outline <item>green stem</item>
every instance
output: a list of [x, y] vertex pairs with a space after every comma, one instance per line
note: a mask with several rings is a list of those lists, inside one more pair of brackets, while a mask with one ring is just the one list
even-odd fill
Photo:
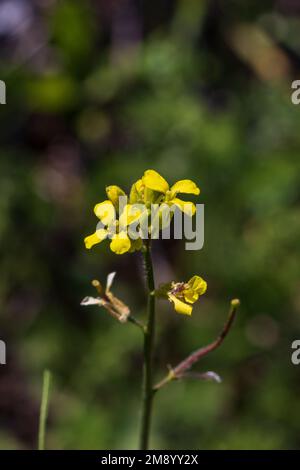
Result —
[[130, 315], [129, 315], [127, 319], [130, 322], [140, 328], [142, 332], [145, 332], [146, 330], [145, 324], [144, 326], [143, 323], [136, 319], [134, 316]]
[[147, 323], [144, 335], [144, 359], [143, 382], [142, 414], [140, 437], [140, 450], [147, 450], [149, 445], [149, 438], [151, 422], [152, 408], [154, 392], [153, 391], [153, 379], [152, 375], [153, 363], [153, 350], [155, 331], [155, 297], [153, 293], [155, 289], [153, 266], [152, 262], [150, 241], [146, 241], [144, 255], [147, 280], [148, 292]]
[[38, 450], [45, 450], [45, 435], [46, 423], [48, 411], [49, 392], [51, 377], [51, 373], [47, 370], [45, 370], [43, 376], [42, 396], [41, 400], [40, 413], [39, 421], [38, 444]]

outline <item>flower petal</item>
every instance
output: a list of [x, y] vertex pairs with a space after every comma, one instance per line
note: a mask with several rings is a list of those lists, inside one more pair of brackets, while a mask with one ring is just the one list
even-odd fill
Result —
[[154, 238], [159, 238], [159, 234], [160, 230], [163, 230], [167, 228], [170, 224], [174, 215], [174, 211], [171, 210], [168, 204], [163, 202], [163, 203], [159, 205], [159, 206], [152, 210], [151, 215], [151, 224], [150, 228], [151, 238], [156, 239]]
[[96, 298], [88, 296], [81, 301], [80, 305], [86, 306], [91, 305], [96, 305], [100, 306], [104, 305], [105, 301], [99, 297]]
[[175, 198], [168, 202], [168, 203], [170, 206], [174, 204], [175, 205], [185, 214], [189, 216], [193, 216], [195, 214], [196, 210], [195, 204], [192, 202], [184, 201], [178, 198]]
[[116, 216], [116, 212], [114, 207], [111, 201], [107, 200], [102, 202], [95, 205], [94, 210], [95, 215], [99, 218], [103, 225], [108, 226], [112, 224], [115, 220]]
[[157, 172], [154, 170], [146, 170], [142, 179], [143, 184], [148, 188], [162, 193], [166, 193], [169, 189], [169, 185], [165, 179]]
[[122, 213], [119, 218], [119, 222], [121, 227], [126, 227], [139, 219], [142, 214], [142, 209], [141, 211], [140, 205], [135, 205], [127, 204], [122, 212]]
[[132, 204], [143, 201], [143, 193], [144, 185], [141, 178], [132, 185], [130, 193], [129, 200], [130, 204]]
[[171, 294], [168, 295], [169, 300], [173, 302], [176, 313], [188, 315], [190, 316], [192, 313], [192, 307], [184, 302], [178, 299], [175, 295]]
[[116, 273], [117, 272], [113, 272], [109, 274], [108, 274], [107, 278], [106, 287], [106, 291], [110, 291], [111, 287], [115, 277]]
[[188, 281], [188, 284], [192, 290], [196, 292], [197, 294], [202, 295], [206, 292], [207, 288], [207, 284], [205, 280], [199, 276], [195, 275]]
[[117, 210], [118, 210], [119, 206], [119, 197], [126, 197], [126, 195], [124, 191], [119, 187], [115, 185], [111, 185], [106, 187], [106, 193], [109, 199]]
[[171, 188], [171, 192], [172, 198], [177, 196], [176, 195], [179, 193], [191, 194], [198, 195], [200, 194], [200, 190], [197, 186], [192, 180], [186, 179], [185, 180], [181, 180], [176, 182]]
[[117, 254], [123, 254], [130, 250], [131, 244], [130, 240], [126, 233], [125, 232], [121, 232], [115, 235], [114, 235], [110, 244], [110, 249]]
[[91, 235], [87, 236], [84, 240], [85, 245], [87, 249], [89, 249], [96, 244], [97, 244], [104, 240], [107, 236], [107, 231], [104, 229], [98, 229], [100, 230], [96, 230], [96, 232]]
[[183, 293], [185, 301], [191, 304], [195, 303], [198, 299], [199, 298], [199, 294], [195, 291], [192, 289], [187, 289], [183, 291]]

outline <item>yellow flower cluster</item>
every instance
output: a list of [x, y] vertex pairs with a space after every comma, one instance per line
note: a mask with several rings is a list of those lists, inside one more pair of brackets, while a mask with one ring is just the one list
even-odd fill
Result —
[[[92, 235], [87, 236], [84, 240], [87, 250], [107, 238], [111, 238], [110, 249], [117, 254], [121, 254], [138, 250], [142, 248], [143, 243], [141, 238], [134, 239], [130, 234], [129, 227], [143, 218], [148, 216], [152, 204], [158, 205], [161, 209], [164, 206], [175, 206], [185, 213], [191, 216], [194, 215], [196, 209], [194, 203], [181, 200], [176, 196], [180, 193], [199, 195], [200, 190], [194, 182], [190, 180], [180, 180], [170, 187], [168, 183], [157, 171], [151, 169], [146, 171], [142, 177], [132, 185], [129, 197], [129, 202], [120, 207], [120, 198], [126, 198], [125, 192], [116, 185], [106, 187], [106, 192], [108, 199], [98, 204], [94, 208], [94, 212], [101, 222], [101, 228], [97, 229]], [[142, 204], [145, 209], [140, 209]]]

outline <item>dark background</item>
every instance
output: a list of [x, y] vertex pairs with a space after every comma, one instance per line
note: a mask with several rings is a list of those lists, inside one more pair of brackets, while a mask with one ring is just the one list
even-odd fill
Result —
[[82, 239], [95, 229], [94, 204], [105, 199], [104, 186], [115, 183], [127, 189], [148, 168], [156, 168], [169, 182], [191, 177], [201, 188], [200, 202], [205, 204], [205, 245], [202, 251], [184, 251], [184, 241], [157, 241], [154, 246], [157, 281], [184, 280], [197, 273], [208, 281], [208, 291], [195, 306], [192, 318], [176, 315], [168, 302], [159, 302], [156, 364], [157, 378], [163, 377], [168, 363], [174, 364], [195, 348], [214, 339], [225, 319], [230, 298], [239, 297], [243, 303], [236, 323], [224, 345], [195, 368], [199, 371], [214, 370], [224, 378], [222, 384], [189, 381], [172, 383], [157, 396], [151, 446], [163, 449], [263, 449], [300, 447], [300, 369], [291, 364], [291, 342], [300, 336], [299, 231], [300, 227], [299, 186], [300, 108], [291, 103], [291, 81], [300, 78], [300, 4], [295, 0], [157, 1], [1, 0], [0, 5], [0, 78], [7, 83], [7, 104], [0, 107], [1, 142], [0, 151], [0, 338], [7, 343], [7, 365], [0, 367], [0, 448], [35, 448], [42, 373], [47, 366], [53, 373], [47, 448], [72, 449], [136, 448], [137, 442], [142, 361], [140, 333], [131, 325], [120, 325], [97, 307], [83, 308], [78, 304], [85, 295], [94, 295], [91, 279], [105, 280], [108, 273], [117, 270], [114, 291], [140, 319], [145, 316], [145, 292], [140, 254], [115, 256], [104, 243], [86, 252]]

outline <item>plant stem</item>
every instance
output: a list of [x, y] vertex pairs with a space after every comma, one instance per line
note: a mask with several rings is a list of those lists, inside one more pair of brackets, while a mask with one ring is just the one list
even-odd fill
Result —
[[191, 367], [202, 358], [219, 347], [223, 342], [229, 332], [231, 328], [236, 315], [238, 309], [240, 305], [239, 298], [231, 300], [229, 312], [227, 320], [221, 332], [215, 341], [204, 347], [200, 348], [195, 351], [182, 361], [174, 368], [170, 369], [168, 374], [158, 383], [153, 387], [153, 392], [156, 392], [169, 383], [173, 380], [183, 378]]
[[146, 326], [141, 322], [133, 316], [131, 315], [129, 315], [127, 319], [128, 321], [137, 326], [140, 328], [142, 332], [145, 332], [146, 330]]
[[151, 422], [152, 408], [154, 392], [153, 391], [153, 379], [152, 375], [153, 363], [153, 350], [155, 331], [155, 297], [153, 293], [155, 288], [153, 268], [151, 253], [151, 249], [150, 240], [147, 240], [145, 246], [144, 256], [147, 280], [148, 292], [147, 319], [147, 323], [144, 335], [144, 358], [143, 381], [142, 413], [141, 429], [140, 434], [140, 450], [147, 450], [149, 445], [149, 438]]
[[49, 391], [50, 386], [51, 374], [49, 370], [45, 370], [43, 376], [42, 396], [41, 401], [39, 421], [38, 444], [38, 450], [45, 450], [45, 435], [46, 423], [48, 411]]

